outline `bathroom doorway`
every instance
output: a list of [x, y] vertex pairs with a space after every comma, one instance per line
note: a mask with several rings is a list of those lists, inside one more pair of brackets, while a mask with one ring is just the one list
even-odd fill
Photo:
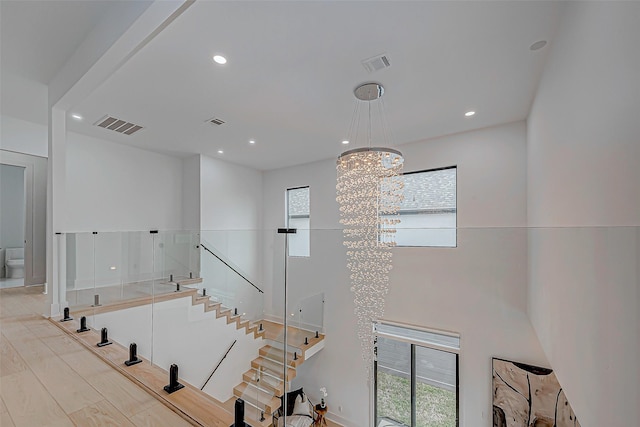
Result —
[[42, 157], [0, 150], [0, 289], [21, 286], [40, 285], [46, 282], [46, 205], [47, 159]]
[[13, 287], [24, 286], [25, 258], [24, 254], [26, 215], [26, 194], [25, 167], [0, 163], [0, 289]]

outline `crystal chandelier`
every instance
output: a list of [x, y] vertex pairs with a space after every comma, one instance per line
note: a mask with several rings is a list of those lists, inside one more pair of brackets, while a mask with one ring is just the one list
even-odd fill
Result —
[[[404, 160], [402, 154], [393, 148], [371, 147], [371, 103], [380, 99], [384, 92], [384, 88], [376, 83], [366, 83], [357, 87], [354, 92], [357, 99], [352, 125], [359, 121], [359, 106], [364, 100], [368, 105], [368, 147], [349, 150], [340, 155], [337, 162], [337, 201], [340, 205], [341, 223], [344, 227], [343, 232], [344, 244], [347, 248], [347, 266], [350, 270], [351, 290], [354, 294], [355, 312], [358, 323], [358, 332], [368, 376], [371, 380], [374, 354], [374, 339], [373, 322], [383, 316], [384, 305], [389, 286], [389, 273], [392, 267], [392, 253], [389, 249], [395, 245], [395, 226], [399, 221], [397, 214], [403, 198], [403, 183], [401, 175]], [[380, 100], [380, 120], [383, 130], [386, 125]]]

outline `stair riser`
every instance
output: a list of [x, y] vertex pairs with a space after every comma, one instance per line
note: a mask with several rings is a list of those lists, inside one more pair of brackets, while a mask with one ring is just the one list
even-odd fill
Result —
[[[283, 364], [283, 357], [282, 353], [272, 348], [267, 350], [264, 346], [259, 352], [260, 355], [265, 358], [281, 365]], [[288, 366], [295, 369], [304, 362], [304, 358], [298, 354], [297, 359], [294, 360], [294, 356], [288, 353], [287, 358]]]
[[[257, 370], [266, 372], [268, 374], [281, 380], [283, 379], [283, 370], [276, 370], [262, 366], [258, 363], [252, 360], [251, 367]], [[291, 381], [296, 375], [294, 370], [289, 369], [286, 381]]]
[[[281, 385], [275, 386], [270, 384], [265, 380], [263, 380], [258, 382], [260, 388], [267, 390], [276, 396], [282, 395], [284, 389], [284, 385], [281, 380], [276, 380]], [[254, 379], [254, 375], [247, 373], [243, 374], [243, 380], [248, 383], [252, 384], [256, 384], [256, 381]]]

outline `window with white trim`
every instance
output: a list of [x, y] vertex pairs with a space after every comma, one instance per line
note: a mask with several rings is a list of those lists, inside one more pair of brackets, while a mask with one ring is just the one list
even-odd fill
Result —
[[289, 234], [288, 251], [288, 256], [305, 257], [310, 257], [310, 193], [308, 185], [307, 187], [302, 187], [287, 189], [286, 195], [287, 211], [286, 223], [288, 228], [294, 228], [298, 230], [295, 234]]
[[457, 200], [456, 191], [457, 166], [443, 168], [414, 172], [404, 173], [402, 177], [404, 182], [404, 199], [400, 207], [399, 214], [400, 223], [396, 225], [396, 233], [395, 238], [397, 246], [442, 247], [457, 247]]
[[408, 426], [413, 427], [455, 427], [459, 426], [458, 360], [460, 348], [460, 336], [454, 333], [433, 331], [385, 323], [376, 323], [375, 327], [376, 331], [375, 394], [376, 427]]

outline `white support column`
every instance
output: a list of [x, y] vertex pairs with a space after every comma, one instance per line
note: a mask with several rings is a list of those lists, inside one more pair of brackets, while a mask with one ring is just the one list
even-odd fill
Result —
[[61, 262], [58, 238], [55, 233], [64, 231], [64, 211], [66, 203], [66, 111], [52, 106], [49, 113], [49, 150], [47, 196], [47, 293], [50, 306], [48, 316], [58, 316], [66, 303], [66, 283], [60, 281], [60, 277], [66, 275], [59, 269], [66, 267]]

